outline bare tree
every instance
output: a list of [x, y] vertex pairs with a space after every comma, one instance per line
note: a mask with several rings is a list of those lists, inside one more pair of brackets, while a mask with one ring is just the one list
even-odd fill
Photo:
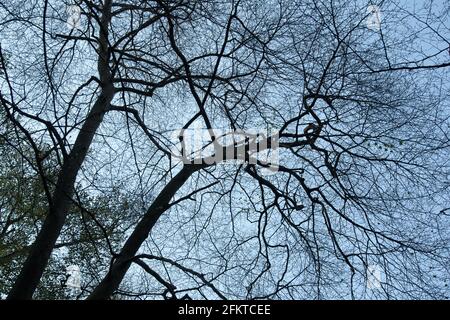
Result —
[[[89, 299], [162, 296], [167, 299], [192, 298], [298, 299], [303, 298], [448, 298], [449, 261], [448, 178], [449, 125], [448, 86], [450, 58], [448, 34], [449, 4], [424, 1], [420, 7], [408, 5], [408, 1], [383, 1], [373, 4], [362, 1], [213, 1], [86, 1], [68, 3], [46, 0], [31, 3], [17, 0], [0, 6], [2, 42], [1, 103], [10, 124], [24, 135], [34, 154], [35, 170], [43, 183], [48, 211], [20, 272], [8, 295], [9, 299], [31, 299], [74, 204], [84, 208], [75, 189], [93, 195], [111, 195], [119, 187], [139, 208], [139, 217], [123, 219], [133, 226], [118, 250], [110, 247], [110, 265], [102, 280], [85, 286]], [[47, 175], [41, 165], [50, 156], [58, 160], [56, 178]], [[207, 133], [202, 144], [189, 149], [188, 134]], [[39, 149], [43, 142], [49, 146], [44, 153]]]

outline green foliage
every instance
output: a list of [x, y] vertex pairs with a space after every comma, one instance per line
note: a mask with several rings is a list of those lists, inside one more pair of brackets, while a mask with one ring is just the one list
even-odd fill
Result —
[[[33, 151], [19, 135], [9, 130], [8, 126], [2, 126], [0, 133], [0, 298], [5, 296], [11, 287], [44, 220], [48, 209], [48, 200], [45, 194], [43, 180], [41, 176], [37, 173], [35, 159]], [[105, 239], [107, 236], [111, 245], [116, 251], [126, 229], [123, 220], [129, 218], [130, 207], [118, 190], [108, 197], [101, 195], [90, 196], [86, 193], [78, 192], [75, 198], [78, 202], [73, 205], [66, 224], [53, 253], [37, 291], [34, 297], [40, 299], [68, 299], [67, 291], [65, 287], [66, 275], [66, 267], [70, 265], [79, 265], [82, 272], [82, 285], [89, 285], [91, 278], [106, 270], [109, 264], [110, 250]], [[43, 161], [46, 180], [51, 189], [56, 178], [59, 166], [54, 156]], [[94, 251], [95, 259], [91, 256]]]

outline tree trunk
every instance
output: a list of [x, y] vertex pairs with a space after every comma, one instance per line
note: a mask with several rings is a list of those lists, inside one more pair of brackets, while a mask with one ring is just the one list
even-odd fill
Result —
[[105, 277], [88, 297], [89, 300], [93, 300], [108, 299], [119, 286], [126, 273], [129, 268], [136, 253], [139, 249], [160, 217], [169, 207], [169, 202], [175, 194], [195, 171], [199, 170], [202, 166], [187, 165], [164, 187], [147, 211], [124, 245], [118, 257], [112, 265], [109, 271]]
[[33, 294], [37, 287], [66, 219], [67, 214], [71, 204], [75, 181], [80, 168], [86, 156], [95, 134], [103, 119], [104, 114], [108, 109], [114, 94], [114, 88], [112, 85], [108, 62], [108, 28], [111, 18], [111, 4], [112, 0], [106, 0], [103, 11], [101, 22], [101, 28], [99, 39], [99, 50], [98, 69], [102, 86], [102, 90], [100, 95], [86, 119], [78, 135], [72, 150], [65, 160], [57, 181], [48, 213], [41, 229], [35, 241], [32, 246], [20, 273], [8, 295], [7, 299], [32, 299]]

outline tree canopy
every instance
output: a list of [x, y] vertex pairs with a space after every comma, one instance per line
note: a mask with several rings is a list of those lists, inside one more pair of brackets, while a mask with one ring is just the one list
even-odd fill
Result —
[[[442, 299], [449, 298], [450, 262], [449, 160], [450, 8], [448, 1], [358, 0], [201, 0], [77, 0], [12, 0], [0, 4], [0, 102], [2, 123], [0, 139], [0, 294], [9, 299], [53, 298], [106, 299]], [[81, 285], [75, 296], [66, 293], [66, 267], [77, 264], [81, 273]]]

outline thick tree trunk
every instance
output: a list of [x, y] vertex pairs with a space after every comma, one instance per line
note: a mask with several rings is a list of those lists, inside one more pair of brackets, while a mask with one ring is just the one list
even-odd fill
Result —
[[87, 299], [93, 300], [108, 299], [119, 286], [126, 273], [129, 268], [136, 253], [139, 249], [160, 217], [169, 207], [169, 202], [175, 194], [195, 171], [199, 170], [201, 166], [188, 165], [183, 168], [162, 190], [149, 208], [124, 245], [118, 257], [112, 265], [108, 273]]
[[99, 40], [99, 52], [98, 69], [102, 85], [102, 92], [89, 113], [78, 135], [74, 145], [69, 155], [65, 160], [56, 184], [48, 214], [38, 235], [32, 246], [20, 273], [8, 295], [7, 299], [31, 299], [37, 287], [66, 219], [67, 214], [70, 207], [72, 196], [77, 175], [89, 149], [95, 134], [103, 119], [104, 114], [108, 109], [114, 94], [114, 89], [112, 85], [108, 63], [108, 28], [111, 17], [111, 0], [106, 0], [101, 21], [102, 22]]

